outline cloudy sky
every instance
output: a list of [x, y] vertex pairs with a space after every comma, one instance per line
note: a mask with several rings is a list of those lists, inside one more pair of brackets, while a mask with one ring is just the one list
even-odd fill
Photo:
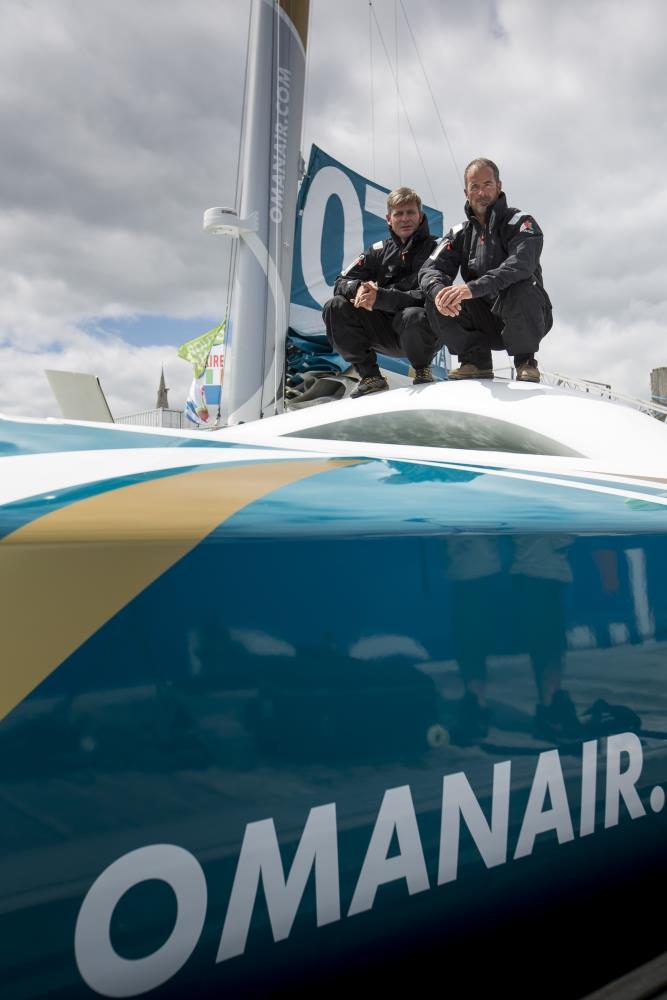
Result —
[[[191, 379], [190, 368], [176, 356], [176, 345], [219, 322], [225, 311], [228, 243], [202, 233], [202, 212], [211, 205], [233, 203], [250, 0], [1, 0], [0, 19], [0, 410], [10, 414], [58, 415], [42, 369], [55, 368], [98, 373], [116, 416], [152, 407], [163, 362], [173, 405], [182, 405]], [[650, 370], [667, 364], [667, 266], [660, 249], [666, 224], [667, 74], [664, 59], [667, 5], [659, 0], [438, 0], [374, 0], [371, 31], [368, 5], [358, 0], [312, 0], [303, 153], [313, 143], [385, 187], [407, 182], [445, 213], [446, 226], [461, 221], [463, 200], [459, 170], [476, 155], [498, 161], [509, 202], [535, 215], [545, 232], [544, 275], [555, 309], [555, 324], [539, 355], [543, 369], [611, 383], [616, 391], [647, 398]], [[392, 61], [398, 51], [399, 79], [405, 110], [398, 103], [382, 40]], [[371, 114], [371, 41], [375, 103]]]

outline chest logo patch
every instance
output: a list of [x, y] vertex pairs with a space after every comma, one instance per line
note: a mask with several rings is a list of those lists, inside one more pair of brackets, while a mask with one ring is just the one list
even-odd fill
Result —
[[429, 260], [435, 260], [443, 251], [448, 252], [452, 250], [452, 241], [448, 238], [444, 238], [437, 246], [433, 252]]
[[365, 254], [363, 253], [352, 263], [343, 271], [341, 276], [345, 277], [353, 268], [358, 267], [362, 267], [365, 262]]

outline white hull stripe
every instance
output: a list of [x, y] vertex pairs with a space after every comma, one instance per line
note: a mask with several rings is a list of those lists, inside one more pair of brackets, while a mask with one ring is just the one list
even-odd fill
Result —
[[[646, 502], [648, 500], [653, 503], [667, 507], [667, 497], [650, 493], [644, 493], [618, 487], [609, 487], [592, 483], [586, 483], [558, 477], [484, 468], [483, 472], [491, 476], [528, 481], [596, 493], [612, 495]], [[456, 470], [480, 473], [480, 468], [476, 466], [442, 463], [441, 467]]]

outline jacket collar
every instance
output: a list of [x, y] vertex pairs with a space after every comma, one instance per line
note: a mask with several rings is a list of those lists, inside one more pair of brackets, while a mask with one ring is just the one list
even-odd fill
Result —
[[[507, 202], [505, 194], [502, 190], [495, 202], [491, 205], [487, 211], [486, 226], [489, 230], [497, 229], [499, 222], [505, 215], [507, 211]], [[477, 221], [468, 201], [465, 202], [465, 212], [468, 219], [475, 222]]]
[[390, 237], [396, 245], [402, 251], [408, 251], [416, 244], [430, 236], [428, 221], [424, 212], [420, 224], [407, 242], [403, 244], [400, 239], [389, 226], [389, 231]]

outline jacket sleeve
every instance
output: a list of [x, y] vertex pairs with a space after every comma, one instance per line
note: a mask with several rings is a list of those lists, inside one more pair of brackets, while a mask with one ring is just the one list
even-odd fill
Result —
[[414, 270], [402, 276], [394, 285], [379, 288], [375, 303], [374, 308], [389, 313], [395, 313], [412, 306], [424, 306], [424, 295], [419, 285], [418, 280], [420, 269], [426, 256], [432, 252], [436, 245], [437, 241], [434, 237], [429, 237], [427, 241], [420, 245], [412, 262]]
[[432, 253], [419, 271], [419, 285], [425, 297], [433, 299], [442, 288], [452, 285], [458, 273], [461, 263], [462, 234], [460, 230], [456, 233], [452, 230], [437, 244]]
[[395, 313], [411, 306], [422, 306], [424, 302], [424, 296], [418, 285], [418, 272], [414, 271], [410, 276], [405, 277], [395, 286], [387, 288], [378, 288], [374, 309], [390, 313]]
[[543, 245], [543, 234], [536, 221], [528, 214], [516, 213], [509, 222], [506, 233], [508, 256], [499, 266], [488, 271], [480, 277], [467, 282], [474, 298], [489, 295], [496, 295], [515, 283], [530, 278], [538, 266]]
[[353, 300], [362, 281], [377, 280], [377, 257], [372, 246], [357, 257], [358, 258], [339, 275], [334, 284], [334, 295], [340, 295], [349, 300]]

